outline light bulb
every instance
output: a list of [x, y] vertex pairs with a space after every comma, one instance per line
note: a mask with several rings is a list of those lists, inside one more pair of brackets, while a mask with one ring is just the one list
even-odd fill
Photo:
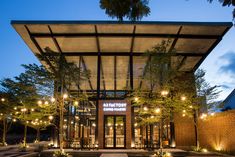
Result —
[[53, 96], [51, 99], [51, 102], [55, 102], [55, 98]]
[[68, 96], [69, 95], [65, 94], [63, 96], [64, 99], [68, 98]]

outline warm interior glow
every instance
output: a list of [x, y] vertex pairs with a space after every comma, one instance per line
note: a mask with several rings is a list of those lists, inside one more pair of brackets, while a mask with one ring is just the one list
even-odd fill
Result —
[[79, 102], [78, 104], [78, 101], [75, 101], [74, 104], [76, 106], [78, 106]]
[[4, 102], [5, 100], [5, 98], [1, 98], [1, 101]]

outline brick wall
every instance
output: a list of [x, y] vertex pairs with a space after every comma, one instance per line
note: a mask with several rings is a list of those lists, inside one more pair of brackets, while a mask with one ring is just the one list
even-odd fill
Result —
[[[201, 147], [203, 147], [211, 149], [219, 149], [235, 153], [235, 110], [232, 110], [224, 112], [215, 114], [214, 116], [210, 116], [208, 117], [204, 120], [199, 119], [199, 139]], [[175, 120], [175, 124], [176, 142], [177, 146], [190, 146], [195, 145], [195, 135], [193, 123], [193, 119], [191, 118], [176, 116]]]

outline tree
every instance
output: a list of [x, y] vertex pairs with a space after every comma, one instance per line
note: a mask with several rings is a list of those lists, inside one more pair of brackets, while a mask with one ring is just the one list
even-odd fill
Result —
[[[22, 74], [18, 77], [15, 77], [15, 80], [9, 79], [10, 78], [1, 80], [1, 85], [3, 88], [3, 90], [12, 95], [13, 95], [15, 101], [9, 101], [10, 105], [13, 109], [15, 107], [16, 103], [18, 108], [19, 106], [22, 110], [22, 112], [25, 112], [25, 108], [36, 108], [34, 105], [38, 97], [36, 90], [36, 87], [32, 85], [27, 77], [24, 77], [26, 76]], [[26, 135], [24, 138], [24, 146], [26, 146]], [[24, 121], [25, 127], [25, 136], [27, 127], [26, 123]], [[22, 117], [25, 118], [27, 117]]]
[[[232, 5], [233, 7], [235, 7], [235, 0], [217, 0], [222, 4], [223, 8], [224, 6], [228, 6], [228, 7]], [[234, 8], [233, 13], [233, 19], [235, 19], [235, 8]], [[211, 3], [215, 0], [206, 0], [209, 1]]]
[[49, 106], [46, 108], [39, 107], [37, 104], [37, 101], [43, 98], [51, 96], [51, 89], [53, 92], [53, 88], [52, 83], [54, 82], [50, 79], [49, 74], [42, 66], [38, 66], [35, 64], [31, 64], [27, 65], [21, 65], [25, 68], [25, 72], [22, 73], [18, 76], [14, 78], [14, 80], [9, 78], [3, 79], [1, 82], [2, 89], [1, 90], [5, 92], [13, 98], [7, 100], [9, 105], [8, 108], [15, 111], [13, 115], [14, 118], [18, 119], [21, 123], [25, 125], [24, 134], [23, 146], [26, 147], [26, 142], [27, 128], [33, 120], [38, 119], [40, 120], [45, 119], [45, 116], [48, 116], [45, 112], [49, 113], [53, 115], [53, 114], [57, 112], [52, 110], [53, 106]]
[[[43, 54], [42, 55], [38, 55], [38, 58], [43, 61], [47, 61], [50, 60], [51, 65], [48, 70], [50, 71], [50, 74], [54, 82], [54, 96], [56, 101], [55, 102], [59, 112], [59, 138], [60, 152], [63, 152], [64, 136], [64, 128], [63, 130], [64, 118], [65, 106], [66, 100], [71, 99], [69, 98], [69, 94], [68, 92], [71, 86], [75, 84], [79, 90], [80, 88], [79, 86], [81, 82], [89, 78], [91, 73], [87, 70], [83, 70], [80, 66], [82, 65], [77, 65], [73, 63], [68, 63], [65, 58], [62, 54], [58, 55], [53, 54], [57, 54], [48, 48], [45, 48], [45, 52], [46, 50], [48, 54], [52, 54], [49, 57]], [[85, 96], [84, 95], [80, 89], [80, 93], [79, 91], [76, 99], [78, 100], [82, 100], [87, 97]]]
[[116, 18], [115, 17], [120, 21], [123, 21], [124, 16], [125, 17], [132, 21], [134, 21], [141, 20], [144, 16], [148, 16], [150, 13], [150, 9], [148, 6], [149, 1], [147, 0], [100, 0], [100, 8], [105, 10], [105, 13], [112, 18]]
[[11, 126], [12, 122], [12, 116], [13, 110], [11, 106], [10, 105], [9, 101], [11, 101], [12, 97], [12, 96], [7, 93], [6, 93], [2, 91], [0, 91], [0, 99], [1, 97], [0, 104], [0, 119], [2, 122], [2, 129], [1, 127], [2, 133], [2, 145], [7, 145], [6, 141], [6, 137], [7, 133]]
[[[173, 117], [174, 113], [178, 113], [183, 111], [189, 105], [185, 98], [190, 96], [188, 91], [192, 90], [191, 88], [187, 88], [183, 85], [188, 84], [191, 84], [191, 80], [184, 81], [184, 84], [182, 84], [182, 76], [186, 76], [185, 72], [180, 72], [176, 67], [172, 66], [172, 57], [175, 52], [174, 48], [170, 50], [171, 40], [163, 40], [162, 42], [146, 52], [146, 55], [148, 59], [145, 69], [144, 69], [146, 73], [142, 79], [146, 81], [146, 83], [149, 87], [148, 91], [144, 91], [139, 89], [134, 92], [131, 99], [135, 101], [134, 106], [136, 106], [140, 109], [137, 115], [137, 120], [140, 124], [147, 125], [152, 125], [156, 123], [160, 123], [160, 143], [161, 155], [162, 153], [163, 131], [163, 127], [164, 123], [168, 122], [172, 123], [174, 118]], [[172, 144], [175, 141], [171, 141]]]
[[202, 113], [201, 118], [204, 118], [205, 115], [206, 117], [208, 113], [212, 113], [217, 110], [217, 109], [221, 107], [219, 104], [220, 103], [216, 103], [216, 99], [217, 99], [221, 91], [218, 90], [219, 86], [215, 85], [216, 86], [211, 86], [205, 79], [205, 71], [202, 69], [198, 69], [195, 73], [195, 80], [196, 92], [196, 96], [193, 101], [192, 104], [194, 104], [193, 108], [194, 108], [193, 112], [189, 112], [189, 114], [193, 115], [194, 121], [195, 130], [196, 144], [196, 150], [200, 150], [200, 146], [198, 132], [198, 124], [199, 114]]

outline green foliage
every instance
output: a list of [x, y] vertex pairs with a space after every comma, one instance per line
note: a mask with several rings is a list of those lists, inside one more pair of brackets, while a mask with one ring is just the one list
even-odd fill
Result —
[[193, 146], [191, 147], [193, 151], [200, 152], [202, 152], [202, 148], [201, 147]]
[[77, 65], [73, 63], [68, 63], [64, 57], [65, 56], [59, 55], [53, 55], [57, 52], [54, 52], [48, 48], [45, 48], [45, 52], [46, 50], [48, 54], [52, 54], [50, 55], [37, 55], [38, 58], [42, 61], [50, 60], [50, 62], [52, 66], [49, 66], [48, 71], [49, 69], [50, 77], [54, 82], [56, 90], [57, 91], [59, 91], [59, 88], [64, 88], [65, 86], [68, 90], [74, 83], [77, 86], [79, 86], [82, 81], [87, 80], [90, 76], [90, 72], [89, 70], [85, 70], [81, 68], [81, 65]]
[[[189, 112], [193, 112], [193, 108], [190, 101], [195, 95], [192, 94], [192, 88], [186, 87], [186, 80], [182, 85], [182, 78], [186, 73], [178, 71], [177, 67], [172, 66], [172, 56], [175, 51], [174, 49], [170, 49], [172, 43], [171, 40], [163, 40], [161, 43], [155, 46], [150, 50], [147, 51], [146, 54], [148, 61], [145, 68], [146, 73], [142, 79], [144, 80], [147, 85], [150, 85], [147, 91], [143, 91], [142, 89], [138, 89], [132, 93], [132, 98], [135, 106], [138, 108], [137, 121], [138, 123], [146, 125], [156, 123], [161, 120], [168, 121], [171, 117], [173, 113], [178, 112], [185, 112], [185, 114]], [[188, 98], [182, 102], [182, 96], [186, 97]], [[134, 100], [135, 96], [139, 100]], [[188, 85], [192, 86], [191, 81]]]
[[216, 100], [221, 92], [222, 91], [218, 90], [219, 86], [215, 85], [216, 86], [211, 86], [205, 79], [205, 71], [202, 69], [198, 69], [195, 73], [195, 83], [197, 92], [197, 96], [202, 100], [199, 101], [200, 103], [201, 108], [205, 108], [209, 111], [212, 111], [222, 107], [223, 106], [218, 106], [221, 104], [217, 103], [216, 104]]
[[5, 112], [11, 115], [11, 119], [15, 119], [20, 120], [21, 123], [35, 129], [41, 129], [45, 128], [49, 125], [51, 125], [48, 120], [48, 116], [56, 114], [56, 106], [52, 104], [42, 105], [44, 106], [38, 106], [37, 101], [41, 99], [50, 97], [53, 90], [53, 80], [51, 80], [50, 74], [41, 66], [34, 64], [30, 64], [28, 65], [21, 65], [25, 68], [25, 72], [22, 73], [14, 79], [7, 78], [2, 80], [1, 83], [2, 88], [1, 90], [5, 92], [7, 96], [6, 99], [6, 105], [1, 105], [1, 112]]
[[116, 17], [119, 21], [123, 21], [124, 16], [125, 17], [132, 21], [134, 21], [141, 20], [144, 16], [148, 16], [150, 13], [150, 9], [148, 6], [149, 1], [147, 0], [100, 0], [100, 8], [105, 10], [105, 13], [109, 15], [111, 18], [115, 18]]

